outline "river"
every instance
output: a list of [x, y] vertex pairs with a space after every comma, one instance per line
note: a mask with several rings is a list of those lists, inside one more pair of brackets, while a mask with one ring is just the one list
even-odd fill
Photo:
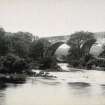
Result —
[[51, 72], [49, 73], [53, 75], [58, 77], [57, 78], [51, 79], [45, 79], [40, 77], [36, 78], [32, 77], [27, 79], [26, 83], [22, 84], [17, 84], [19, 85], [13, 84], [8, 84], [8, 86], [4, 88], [0, 89], [0, 105], [105, 105], [105, 73], [104, 71], [100, 71], [90, 70], [91, 71], [85, 70], [72, 70], [69, 68], [64, 64], [60, 65], [66, 70], [70, 70], [70, 72]]

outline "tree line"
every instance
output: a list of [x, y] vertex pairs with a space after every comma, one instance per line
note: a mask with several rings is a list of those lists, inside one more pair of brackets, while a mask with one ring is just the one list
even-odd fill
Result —
[[98, 69], [96, 68], [103, 70], [105, 70], [105, 44], [102, 45], [103, 50], [98, 56], [94, 56], [94, 54], [90, 54], [90, 50], [93, 45], [97, 45], [97, 40], [94, 34], [95, 33], [89, 32], [79, 31], [81, 32], [76, 32], [72, 34], [67, 42], [67, 44], [71, 47], [67, 56], [66, 59], [69, 64], [69, 66], [86, 69]]
[[[34, 67], [37, 67], [39, 63], [40, 64], [45, 62], [44, 59], [45, 59], [44, 56], [44, 51], [50, 46], [50, 42], [47, 40], [31, 34], [32, 33], [26, 32], [17, 32], [15, 33], [7, 32], [2, 28], [0, 28], [0, 72], [3, 73], [16, 73], [14, 72], [19, 73], [24, 72], [24, 70], [30, 69]], [[51, 59], [48, 60], [51, 62]]]
[[[57, 62], [54, 56], [46, 57], [45, 58], [45, 53], [47, 49], [51, 46], [51, 43], [47, 40], [43, 38], [39, 38], [39, 37], [32, 34], [28, 32], [17, 32], [15, 33], [7, 32], [2, 28], [0, 28], [0, 73], [20, 73], [25, 72], [29, 73], [29, 70], [34, 68], [43, 69], [47, 69], [52, 68], [49, 70], [59, 70], [61, 69], [57, 66]], [[67, 40], [67, 43], [70, 47], [68, 54], [64, 59], [66, 59], [66, 61], [69, 65], [71, 67], [83, 68], [88, 69], [92, 69], [93, 66], [97, 66], [105, 68], [105, 50], [97, 57], [94, 56], [89, 53], [91, 48], [94, 44], [96, 44], [97, 39], [95, 38], [93, 33], [92, 32], [88, 32], [81, 31], [71, 34], [69, 40]], [[105, 46], [103, 46], [103, 49], [105, 49]]]

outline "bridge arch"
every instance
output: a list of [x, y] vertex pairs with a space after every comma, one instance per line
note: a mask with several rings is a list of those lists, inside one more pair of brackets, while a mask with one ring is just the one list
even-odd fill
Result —
[[53, 44], [46, 50], [45, 55], [45, 57], [49, 57], [54, 55], [57, 49], [58, 48], [63, 44], [65, 43], [63, 42], [57, 42]]

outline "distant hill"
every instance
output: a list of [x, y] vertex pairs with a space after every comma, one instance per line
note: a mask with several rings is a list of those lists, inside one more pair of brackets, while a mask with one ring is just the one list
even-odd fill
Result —
[[105, 38], [105, 32], [95, 32], [94, 35], [96, 38], [96, 39], [101, 38]]
[[[63, 35], [59, 36], [55, 36], [43, 37], [43, 38], [48, 40], [53, 43], [58, 42], [56, 41], [61, 41], [66, 42], [70, 37], [70, 35]], [[105, 38], [105, 32], [95, 32], [94, 35], [96, 39], [101, 39]]]
[[49, 40], [49, 42], [54, 43], [59, 41], [66, 42], [70, 37], [70, 35], [64, 35], [60, 36], [56, 36], [46, 37], [43, 38]]

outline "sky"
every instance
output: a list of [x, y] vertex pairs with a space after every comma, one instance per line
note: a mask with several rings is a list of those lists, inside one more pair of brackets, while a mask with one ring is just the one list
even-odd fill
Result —
[[98, 32], [105, 31], [105, 0], [0, 0], [0, 27], [3, 27], [6, 31], [13, 32], [22, 31], [26, 31], [31, 33], [40, 37], [62, 35], [68, 35], [74, 32], [83, 30], [85, 31]]

